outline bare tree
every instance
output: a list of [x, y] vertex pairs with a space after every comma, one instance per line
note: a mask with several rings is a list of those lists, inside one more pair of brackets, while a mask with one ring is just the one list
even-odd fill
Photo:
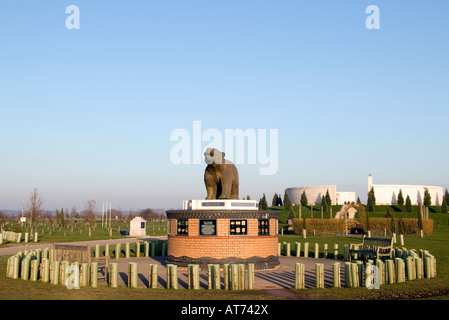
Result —
[[31, 225], [37, 225], [37, 222], [44, 212], [44, 208], [43, 207], [44, 201], [41, 194], [38, 194], [37, 188], [34, 188], [34, 190], [30, 195], [30, 199], [28, 204], [27, 204], [29, 211], [29, 216]]
[[85, 221], [89, 228], [89, 237], [91, 237], [92, 231], [92, 227], [95, 225], [97, 217], [95, 215], [96, 201], [91, 199], [85, 204], [83, 214]]

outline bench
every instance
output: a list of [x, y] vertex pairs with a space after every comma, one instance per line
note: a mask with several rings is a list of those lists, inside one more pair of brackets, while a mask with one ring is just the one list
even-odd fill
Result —
[[53, 260], [56, 261], [69, 261], [69, 263], [79, 262], [80, 263], [87, 263], [90, 270], [91, 262], [98, 262], [98, 269], [102, 271], [105, 281], [108, 270], [109, 260], [109, 256], [95, 258], [91, 256], [91, 248], [88, 244], [86, 245], [55, 244], [53, 244], [53, 253], [54, 251]]
[[351, 261], [352, 254], [358, 254], [367, 256], [371, 256], [377, 258], [377, 259], [385, 256], [392, 257], [393, 247], [393, 243], [392, 238], [372, 238], [364, 237], [362, 243], [356, 244], [350, 244], [349, 253], [349, 260]]

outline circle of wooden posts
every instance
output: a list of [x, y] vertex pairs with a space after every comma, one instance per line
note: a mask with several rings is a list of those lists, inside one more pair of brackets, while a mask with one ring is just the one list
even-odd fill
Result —
[[[398, 283], [419, 279], [436, 277], [436, 258], [426, 250], [411, 250], [395, 248], [393, 258], [384, 260], [379, 259], [368, 260], [365, 265], [362, 261], [350, 262], [344, 262], [344, 273], [343, 282], [345, 287], [360, 287], [364, 285], [368, 288], [372, 288], [378, 285]], [[10, 278], [67, 285], [69, 280], [73, 281], [73, 270], [77, 270], [77, 279], [80, 286], [98, 287], [98, 262], [92, 262], [90, 266], [86, 263], [63, 261], [54, 261], [54, 254], [53, 249], [46, 248], [42, 249], [20, 251], [7, 259], [6, 276]], [[254, 278], [255, 272], [253, 264], [226, 264], [222, 266], [215, 264], [207, 265], [208, 289], [215, 290], [221, 289], [221, 270], [224, 274], [224, 290], [237, 290], [254, 289], [255, 282]], [[135, 242], [135, 251], [136, 257], [143, 256], [147, 257], [156, 253], [156, 242]], [[200, 290], [200, 273], [198, 265], [188, 265], [188, 289]], [[178, 267], [174, 265], [167, 265], [167, 278], [166, 287], [170, 289], [178, 289]], [[304, 265], [296, 262], [294, 289], [305, 289], [305, 274]], [[109, 264], [107, 281], [109, 286], [114, 288], [118, 287], [118, 265], [116, 261]], [[138, 263], [130, 262], [128, 266], [128, 287], [137, 288], [138, 278]], [[315, 266], [315, 288], [324, 288], [324, 265], [318, 262]], [[152, 264], [149, 268], [148, 279], [150, 288], [158, 288], [158, 264]], [[341, 287], [340, 262], [334, 262], [332, 266], [332, 287]], [[95, 244], [92, 256], [113, 255], [108, 244], [104, 246], [104, 251], [100, 250], [100, 246]], [[282, 243], [283, 253], [287, 256], [291, 255], [290, 243]], [[294, 247], [296, 258], [301, 256], [301, 243], [296, 242]], [[309, 257], [309, 242], [304, 242], [303, 257]], [[126, 242], [124, 256], [130, 257], [131, 244]], [[326, 243], [323, 247], [322, 257], [329, 258], [328, 246]], [[115, 256], [121, 257], [121, 244], [116, 244]], [[315, 243], [314, 258], [320, 257], [319, 245]], [[338, 245], [334, 245], [333, 260], [338, 258]], [[166, 250], [166, 243], [163, 242], [159, 252], [163, 254]], [[345, 245], [343, 257], [347, 257], [348, 246]], [[7, 234], [9, 240], [15, 235]]]

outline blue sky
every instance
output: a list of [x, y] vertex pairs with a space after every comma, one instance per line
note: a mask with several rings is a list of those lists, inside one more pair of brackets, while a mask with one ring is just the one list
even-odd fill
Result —
[[[240, 195], [259, 199], [264, 191], [268, 198], [293, 186], [336, 184], [339, 191], [356, 191], [362, 200], [366, 198], [368, 173], [373, 173], [374, 183], [421, 184], [449, 187], [448, 152], [449, 44], [449, 3], [445, 1], [317, 0], [313, 1], [232, 0], [222, 1], [177, 0], [167, 1], [0, 1], [0, 209], [19, 209], [35, 186], [44, 197], [46, 210], [76, 206], [80, 210], [89, 199], [95, 199], [99, 205], [105, 200], [124, 210], [146, 208], [177, 208], [186, 199], [206, 197], [203, 182], [204, 164], [175, 165], [170, 162], [170, 151], [175, 144], [169, 134], [178, 127], [192, 132], [193, 121], [201, 121], [202, 128], [227, 129], [277, 129], [279, 134], [279, 169], [275, 175], [263, 176], [258, 173], [259, 165], [240, 164]], [[80, 30], [69, 30], [65, 27], [66, 7], [73, 4], [80, 8]], [[365, 7], [374, 4], [380, 8], [380, 30], [367, 30]]]

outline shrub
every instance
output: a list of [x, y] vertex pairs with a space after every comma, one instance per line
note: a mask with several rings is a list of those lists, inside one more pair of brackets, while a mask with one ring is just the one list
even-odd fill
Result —
[[[306, 229], [308, 233], [312, 233], [314, 230], [316, 234], [321, 235], [341, 235], [345, 230], [345, 225], [343, 219], [307, 219]], [[292, 224], [295, 234], [302, 234], [303, 226], [303, 219], [293, 219]]]
[[[307, 219], [307, 223], [306, 227], [307, 233], [313, 233], [314, 230], [317, 235], [341, 235], [345, 230], [345, 219]], [[396, 230], [403, 229], [404, 235], [419, 235], [420, 230], [418, 226], [418, 219], [414, 218], [402, 218], [400, 219], [395, 219], [395, 226]], [[378, 233], [383, 233], [385, 228], [388, 233], [392, 233], [391, 226], [391, 218], [384, 218], [370, 217], [370, 231]], [[422, 219], [424, 236], [432, 234], [434, 226], [434, 219]], [[292, 226], [295, 234], [302, 234], [303, 226], [303, 219], [292, 219]], [[353, 220], [353, 225], [360, 222], [356, 220]], [[401, 226], [398, 226], [400, 222]]]

